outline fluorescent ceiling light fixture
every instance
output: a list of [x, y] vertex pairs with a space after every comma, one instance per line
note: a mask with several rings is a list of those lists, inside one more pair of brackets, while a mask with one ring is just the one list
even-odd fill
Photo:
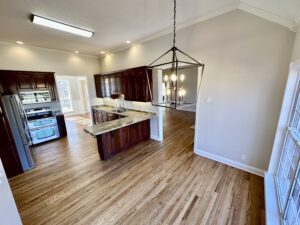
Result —
[[17, 41], [16, 43], [21, 45], [25, 44], [21, 41]]
[[92, 37], [94, 33], [90, 31], [89, 31], [76, 27], [62, 23], [52, 20], [42, 17], [36, 15], [32, 15], [32, 22], [36, 24], [45, 26], [51, 28], [67, 32], [78, 35], [86, 37]]
[[132, 42], [129, 40], [127, 40], [126, 43], [129, 44]]

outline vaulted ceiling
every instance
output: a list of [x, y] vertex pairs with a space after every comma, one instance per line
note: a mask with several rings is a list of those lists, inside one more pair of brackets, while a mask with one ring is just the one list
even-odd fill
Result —
[[[126, 46], [125, 41], [130, 40], [133, 42], [144, 40], [150, 37], [157, 36], [170, 29], [172, 25], [172, 14], [173, 0], [167, 0], [57, 0], [0, 0], [0, 41], [10, 42], [14, 43], [19, 40], [28, 45], [74, 52], [76, 50], [86, 54], [99, 55], [101, 51], [105, 51], [122, 48]], [[178, 9], [177, 18], [179, 27], [186, 26], [202, 20], [205, 18], [210, 18], [238, 8], [258, 15], [293, 29], [300, 17], [300, 0], [240, 0], [177, 0]], [[31, 14], [35, 14], [89, 30], [94, 31], [95, 35], [91, 38], [85, 38], [40, 26], [31, 23], [29, 19]]]

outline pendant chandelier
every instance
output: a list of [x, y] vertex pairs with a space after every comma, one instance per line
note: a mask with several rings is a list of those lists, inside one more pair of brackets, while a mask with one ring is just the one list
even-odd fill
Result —
[[[174, 4], [173, 13], [173, 46], [167, 51], [147, 66], [149, 68], [145, 71], [152, 70], [152, 75], [154, 70], [168, 70], [172, 74], [163, 76], [162, 79], [165, 89], [162, 98], [158, 97], [154, 102], [153, 95], [149, 77], [148, 72], [147, 73], [148, 84], [152, 103], [152, 105], [156, 106], [169, 108], [176, 109], [180, 106], [184, 105], [184, 95], [187, 93], [183, 86], [183, 82], [185, 79], [189, 79], [189, 77], [182, 74], [179, 75], [180, 69], [191, 67], [197, 67], [200, 74], [200, 82], [198, 82], [197, 91], [197, 96], [199, 93], [200, 85], [204, 70], [204, 64], [203, 64], [176, 47], [176, 0], [173, 0]], [[199, 98], [196, 96], [196, 100]]]

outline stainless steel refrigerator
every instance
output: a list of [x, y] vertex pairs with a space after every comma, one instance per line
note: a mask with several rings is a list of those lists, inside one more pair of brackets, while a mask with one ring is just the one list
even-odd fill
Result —
[[12, 132], [12, 134], [17, 150], [22, 166], [24, 172], [35, 167], [35, 164], [32, 152], [32, 145], [28, 127], [27, 126], [27, 121], [25, 113], [22, 105], [18, 95], [6, 95], [1, 98], [5, 114]]

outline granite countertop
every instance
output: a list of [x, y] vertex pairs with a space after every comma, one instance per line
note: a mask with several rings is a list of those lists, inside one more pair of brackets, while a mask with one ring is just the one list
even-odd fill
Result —
[[116, 130], [120, 128], [124, 127], [147, 120], [151, 118], [156, 117], [156, 114], [154, 113], [149, 112], [141, 111], [126, 109], [126, 112], [118, 113], [113, 111], [114, 107], [110, 106], [103, 105], [101, 106], [92, 106], [93, 109], [116, 114], [121, 115], [126, 117], [106, 122], [97, 125], [93, 125], [85, 127], [84, 130], [85, 131], [89, 133], [93, 136], [97, 136], [110, 131]]

